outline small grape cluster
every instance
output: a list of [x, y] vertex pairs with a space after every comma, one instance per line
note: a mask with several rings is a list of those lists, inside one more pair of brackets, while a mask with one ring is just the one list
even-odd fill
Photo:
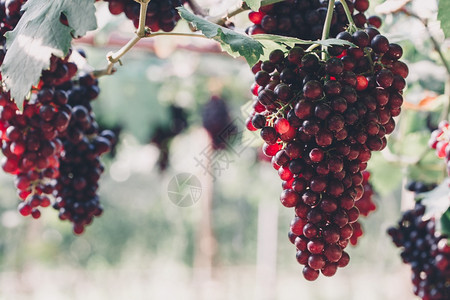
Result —
[[56, 182], [56, 201], [53, 207], [59, 211], [59, 219], [73, 221], [73, 229], [76, 234], [80, 234], [84, 231], [84, 227], [92, 222], [94, 216], [100, 216], [103, 210], [99, 202], [97, 192], [99, 180], [104, 168], [100, 160], [100, 156], [110, 151], [112, 145], [117, 141], [113, 132], [109, 130], [99, 131], [90, 102], [96, 98], [99, 93], [97, 80], [89, 74], [81, 74], [77, 82], [73, 84], [68, 92], [68, 103], [71, 108], [71, 118], [67, 130], [60, 134], [64, 151], [61, 153], [60, 160], [59, 175]]
[[[249, 12], [249, 19], [254, 25], [246, 29], [250, 35], [263, 33], [294, 37], [301, 39], [316, 40], [321, 38], [324, 23], [328, 8], [328, 1], [306, 0], [290, 0], [264, 6], [257, 11]], [[381, 25], [381, 19], [376, 16], [366, 17], [365, 13], [369, 7], [369, 0], [345, 0], [354, 20], [356, 26], [362, 28], [367, 24], [379, 28]], [[332, 22], [331, 21], [330, 35], [333, 37], [347, 28], [348, 24], [347, 17], [341, 2], [336, 1]]]
[[[369, 171], [362, 171], [363, 179], [362, 183], [364, 190], [363, 196], [359, 200], [355, 202], [355, 206], [357, 207], [359, 211], [361, 216], [367, 217], [370, 213], [376, 210], [376, 206], [373, 201], [373, 197], [374, 193], [372, 186], [369, 181], [371, 175]], [[353, 234], [350, 239], [350, 243], [355, 246], [358, 240], [363, 234], [363, 229], [360, 218], [359, 220], [352, 224], [353, 230]]]
[[186, 111], [182, 108], [178, 106], [174, 105], [169, 105], [169, 111], [170, 119], [169, 124], [159, 125], [157, 126], [150, 139], [150, 142], [156, 145], [160, 151], [158, 161], [157, 163], [160, 171], [166, 170], [169, 164], [169, 159], [170, 145], [173, 138], [183, 132], [188, 126], [188, 115]]
[[[180, 18], [176, 8], [183, 5], [187, 0], [151, 0], [147, 9], [146, 26], [148, 26], [152, 32], [155, 32], [161, 30], [168, 32], [172, 31], [175, 27]], [[140, 4], [133, 0], [104, 0], [108, 2], [109, 11], [116, 16], [124, 12], [128, 19], [132, 20], [135, 27], [138, 29], [140, 13]]]
[[254, 131], [258, 129], [264, 142], [263, 152], [272, 158], [272, 164], [283, 182], [283, 190], [280, 200], [285, 207], [295, 207], [296, 215], [291, 224], [290, 239], [297, 247], [297, 260], [304, 266], [303, 273], [307, 280], [316, 280], [320, 271], [327, 276], [333, 276], [338, 267], [343, 267], [349, 263], [349, 255], [344, 251], [353, 233], [353, 227], [360, 213], [355, 203], [362, 197], [364, 192], [362, 172], [366, 169], [372, 151], [381, 151], [386, 145], [386, 135], [391, 133], [395, 127], [394, 117], [400, 114], [403, 98], [402, 94], [409, 68], [398, 59], [402, 56], [402, 48], [397, 44], [391, 43], [374, 27], [352, 33], [340, 32], [337, 38], [352, 42], [357, 47], [335, 46], [328, 49], [330, 58], [323, 60], [314, 52], [306, 52], [300, 47], [292, 47], [286, 54], [281, 48], [271, 52], [268, 60], [256, 64], [252, 69], [255, 75], [255, 83], [251, 89], [255, 97], [252, 114], [247, 121], [247, 128]]
[[207, 130], [209, 134], [212, 139], [212, 143], [213, 149], [218, 150], [227, 148], [227, 139], [229, 132], [235, 132], [237, 129], [232, 122], [228, 106], [224, 99], [213, 95], [208, 103], [205, 104], [202, 111], [202, 115], [203, 127]]
[[414, 294], [424, 299], [435, 300], [442, 300], [450, 298], [450, 247], [448, 243], [448, 237], [442, 235], [435, 231], [435, 219], [424, 220], [424, 215], [426, 208], [423, 204], [417, 202], [414, 209], [406, 211], [396, 227], [390, 227], [387, 232], [392, 238], [394, 244], [402, 249], [401, 256], [404, 263], [411, 265]]
[[436, 155], [440, 158], [444, 158], [447, 165], [447, 172], [450, 177], [450, 148], [449, 144], [450, 140], [450, 133], [449, 122], [444, 120], [440, 122], [437, 129], [432, 132], [429, 141], [429, 147], [436, 150]]

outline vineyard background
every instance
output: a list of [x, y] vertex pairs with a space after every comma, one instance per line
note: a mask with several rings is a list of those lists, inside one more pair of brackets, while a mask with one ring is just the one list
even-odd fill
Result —
[[[209, 139], [201, 124], [201, 109], [212, 95], [220, 95], [229, 103], [235, 124], [243, 131], [253, 77], [245, 61], [222, 54], [216, 44], [208, 40], [176, 37], [159, 37], [143, 41], [122, 60], [124, 64], [115, 75], [101, 78], [100, 87], [102, 91], [94, 109], [100, 123], [110, 126], [121, 125], [123, 129], [116, 157], [106, 160], [106, 170], [99, 189], [106, 212], [81, 236], [73, 236], [70, 224], [59, 222], [53, 209], [44, 210], [41, 219], [32, 221], [21, 217], [16, 211], [16, 197], [11, 178], [0, 173], [0, 299], [292, 299], [302, 297], [308, 299], [412, 299], [409, 267], [401, 263], [398, 252], [384, 231], [399, 219], [400, 211], [413, 206], [412, 195], [403, 189], [408, 178], [432, 181], [442, 178], [443, 171], [401, 167], [378, 152], [369, 164], [375, 189], [377, 209], [363, 224], [365, 232], [357, 247], [349, 249], [352, 263], [332, 278], [321, 277], [313, 284], [302, 279], [300, 267], [295, 260], [295, 252], [287, 238], [287, 228], [293, 212], [279, 205], [280, 183], [270, 164], [258, 161], [257, 139], [238, 155], [229, 148], [226, 153], [230, 160], [214, 181], [195, 161], [208, 146]], [[421, 23], [403, 14], [387, 15], [381, 31], [404, 48], [404, 60], [409, 62], [410, 74], [405, 98], [408, 103], [398, 124], [397, 133], [391, 139], [391, 150], [404, 158], [414, 157], [419, 149], [424, 149], [429, 132], [425, 126], [426, 110], [436, 111], [432, 116], [436, 121], [447, 98], [438, 96], [444, 94], [447, 75]], [[98, 69], [104, 66], [106, 53], [124, 43], [133, 33], [133, 26], [124, 16], [114, 17], [109, 15], [106, 6], [99, 3], [98, 8], [99, 30], [74, 43], [84, 49], [91, 65]], [[186, 108], [189, 113], [190, 128], [172, 141], [169, 170], [161, 174], [156, 167], [158, 149], [149, 143], [151, 134], [157, 124], [167, 122], [170, 103]], [[200, 178], [203, 190], [199, 203], [187, 208], [176, 207], [167, 197], [167, 184], [172, 177], [183, 172], [193, 173]], [[435, 19], [436, 6], [426, 0], [412, 0], [412, 10], [426, 18]], [[212, 227], [216, 241], [198, 239], [205, 227], [205, 204], [212, 199]], [[212, 15], [221, 13], [238, 1], [203, 0], [200, 4], [213, 8]], [[437, 22], [429, 22], [431, 30], [448, 54], [449, 44], [445, 44]], [[237, 27], [244, 28], [247, 23], [245, 12], [235, 20]], [[441, 164], [431, 150], [426, 166]], [[179, 24], [178, 31], [188, 30], [187, 24]], [[380, 1], [371, 1], [371, 11], [375, 8]], [[253, 140], [249, 132], [244, 138]]]

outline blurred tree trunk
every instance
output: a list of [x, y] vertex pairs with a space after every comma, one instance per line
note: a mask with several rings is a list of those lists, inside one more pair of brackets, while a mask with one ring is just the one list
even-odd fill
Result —
[[[198, 224], [196, 243], [194, 258], [194, 281], [198, 284], [202, 291], [198, 292], [205, 294], [201, 297], [207, 299], [208, 290], [210, 290], [208, 287], [213, 280], [214, 259], [217, 251], [217, 242], [213, 231], [212, 224], [213, 195], [214, 193], [214, 178], [207, 172], [201, 175], [202, 189], [202, 197], [200, 198], [201, 214], [200, 221]], [[208, 147], [212, 147], [212, 141], [208, 133]], [[208, 163], [205, 167], [211, 171], [211, 167]]]
[[256, 278], [256, 284], [255, 299], [260, 300], [276, 300], [276, 295], [277, 262], [278, 221], [279, 202], [268, 202], [260, 201], [258, 208], [258, 221], [257, 244]]

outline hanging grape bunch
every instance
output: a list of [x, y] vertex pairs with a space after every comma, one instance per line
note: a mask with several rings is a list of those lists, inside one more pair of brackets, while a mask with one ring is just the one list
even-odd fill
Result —
[[30, 100], [25, 102], [23, 114], [9, 97], [9, 93], [2, 93], [0, 122], [3, 134], [3, 140], [2, 151], [5, 156], [2, 160], [2, 170], [17, 176], [15, 182], [19, 196], [24, 201], [19, 204], [19, 212], [24, 216], [31, 215], [36, 219], [40, 216], [39, 206], [46, 207], [50, 205], [50, 200], [49, 196], [53, 193], [54, 187], [53, 179], [58, 177], [59, 157], [62, 151], [62, 144], [60, 136], [67, 129], [70, 119], [71, 109], [67, 104], [67, 92], [55, 88], [54, 82], [63, 83], [70, 79], [76, 71], [76, 65], [56, 58], [52, 67], [53, 71], [46, 71], [42, 78], [44, 82], [39, 92], [33, 94]]
[[[254, 25], [246, 29], [249, 34], [261, 34], [263, 33], [294, 37], [307, 40], [316, 40], [321, 38], [324, 23], [327, 12], [328, 1], [304, 0], [289, 0], [261, 7], [259, 11], [253, 11], [249, 13], [249, 19]], [[377, 28], [381, 27], [381, 19], [377, 16], [366, 17], [365, 13], [369, 7], [369, 0], [355, 0], [354, 2], [346, 0], [347, 5], [357, 27], [363, 28], [367, 23]], [[338, 0], [335, 5], [335, 10], [331, 23], [330, 32], [330, 36], [335, 36], [346, 29], [348, 25], [347, 17], [342, 4]]]
[[[161, 30], [167, 32], [172, 31], [175, 27], [180, 18], [176, 8], [186, 3], [186, 0], [152, 0], [149, 4], [147, 10], [146, 26], [153, 32]], [[132, 20], [135, 27], [138, 29], [140, 13], [140, 4], [133, 0], [107, 0], [109, 9], [112, 14], [117, 15], [124, 13], [128, 19]]]
[[338, 267], [345, 267], [349, 262], [349, 256], [344, 250], [353, 234], [353, 227], [360, 213], [355, 203], [362, 197], [364, 192], [362, 172], [366, 169], [372, 151], [381, 151], [386, 145], [386, 135], [391, 133], [395, 126], [394, 117], [400, 114], [403, 99], [402, 95], [408, 70], [407, 66], [398, 59], [403, 55], [400, 45], [391, 43], [373, 27], [351, 33], [343, 31], [337, 34], [338, 39], [352, 42], [356, 47], [334, 46], [328, 48], [328, 58], [324, 59], [315, 50], [307, 52], [301, 47], [294, 47], [286, 52], [280, 49], [274, 50], [266, 61], [260, 62], [253, 67], [256, 82], [252, 88], [255, 98], [253, 115], [246, 121], [249, 130], [259, 130], [264, 143], [263, 152], [272, 158], [272, 165], [279, 173], [283, 189], [280, 199], [284, 207], [295, 207], [295, 216], [291, 223], [289, 238], [297, 249], [297, 261], [304, 266], [303, 275], [308, 281], [317, 279], [320, 270], [325, 277], [334, 275]]
[[[41, 214], [40, 208], [48, 207], [55, 197], [54, 207], [60, 211], [60, 220], [69, 219], [73, 224], [73, 229], [76, 234], [82, 233], [85, 226], [91, 223], [93, 217], [101, 214], [102, 209], [96, 192], [100, 175], [104, 169], [98, 157], [110, 150], [111, 143], [115, 142], [115, 135], [109, 129], [99, 133], [89, 102], [96, 98], [99, 93], [97, 82], [90, 74], [79, 74], [76, 64], [70, 61], [71, 52], [64, 58], [51, 57], [49, 70], [43, 70], [38, 85], [32, 89], [30, 99], [24, 101], [22, 112], [7, 92], [2, 90], [0, 96], [0, 126], [2, 142], [2, 152], [5, 156], [2, 160], [2, 167], [4, 171], [15, 176], [15, 183], [20, 200], [19, 211], [24, 217], [30, 215], [34, 218], [39, 218]], [[7, 1], [1, 3], [0, 12], [4, 19], [1, 24], [2, 42], [6, 32], [13, 30], [20, 18], [22, 5], [27, 1]], [[3, 45], [3, 55], [7, 51]]]
[[448, 243], [448, 237], [437, 232], [436, 229], [436, 223], [434, 219], [424, 219], [426, 207], [418, 201], [414, 209], [404, 212], [402, 217], [397, 226], [388, 228], [388, 233], [392, 238], [394, 244], [402, 249], [401, 256], [403, 262], [411, 266], [412, 273], [413, 293], [423, 299], [434, 299], [438, 300], [450, 298], [450, 247]]

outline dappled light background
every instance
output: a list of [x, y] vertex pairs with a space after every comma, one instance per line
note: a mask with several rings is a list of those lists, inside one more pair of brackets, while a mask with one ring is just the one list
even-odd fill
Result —
[[[400, 254], [384, 231], [400, 218], [403, 176], [401, 168], [394, 169], [379, 156], [369, 163], [377, 194], [374, 199], [379, 209], [362, 221], [365, 233], [356, 247], [349, 246], [350, 264], [331, 278], [321, 276], [316, 282], [306, 282], [301, 273], [302, 267], [296, 261], [294, 247], [287, 238], [293, 211], [282, 206], [279, 200], [281, 182], [270, 164], [259, 159], [261, 140], [258, 135], [246, 132], [244, 122], [250, 109], [252, 74], [245, 60], [232, 58], [222, 53], [215, 43], [201, 39], [159, 37], [151, 41], [142, 41], [138, 47], [124, 57], [116, 75], [100, 78], [101, 95], [96, 101], [94, 110], [101, 125], [107, 127], [121, 126], [122, 130], [115, 157], [105, 157], [106, 167], [100, 185], [100, 197], [104, 207], [104, 214], [93, 222], [82, 236], [73, 236], [70, 223], [58, 221], [57, 212], [51, 208], [45, 209], [39, 221], [21, 217], [16, 211], [17, 201], [12, 177], [0, 173], [0, 299], [10, 300], [35, 299], [96, 299], [259, 299], [328, 299], [405, 300], [413, 298], [409, 267], [401, 263]], [[420, 25], [405, 17], [390, 17], [386, 18], [385, 30], [390, 40], [400, 43], [405, 49], [406, 61], [411, 60], [408, 100], [416, 104], [427, 95], [441, 94], [444, 88], [442, 69], [428, 57], [431, 48]], [[213, 95], [223, 98], [229, 106], [232, 121], [243, 135], [239, 141], [218, 153], [222, 159], [211, 172], [200, 163], [211, 144], [208, 134], [202, 127], [201, 110]], [[108, 15], [106, 6], [99, 4], [98, 10], [100, 30], [76, 43], [75, 47], [84, 49], [93, 68], [99, 69], [106, 66], [106, 54], [127, 41], [133, 31], [133, 26], [124, 16], [114, 17]], [[168, 168], [161, 173], [157, 164], [159, 149], [149, 142], [157, 126], [169, 124], [169, 105], [181, 106], [188, 114], [189, 127], [171, 142]], [[169, 182], [180, 173], [194, 174], [200, 181], [201, 195], [196, 203], [188, 207], [178, 207], [169, 198]], [[213, 13], [219, 15], [239, 1], [198, 0], [211, 8]], [[245, 29], [245, 13], [235, 22]], [[178, 31], [189, 30], [185, 24], [179, 24]], [[371, 1], [372, 11], [380, 1]], [[403, 202], [409, 203], [403, 190]]]

